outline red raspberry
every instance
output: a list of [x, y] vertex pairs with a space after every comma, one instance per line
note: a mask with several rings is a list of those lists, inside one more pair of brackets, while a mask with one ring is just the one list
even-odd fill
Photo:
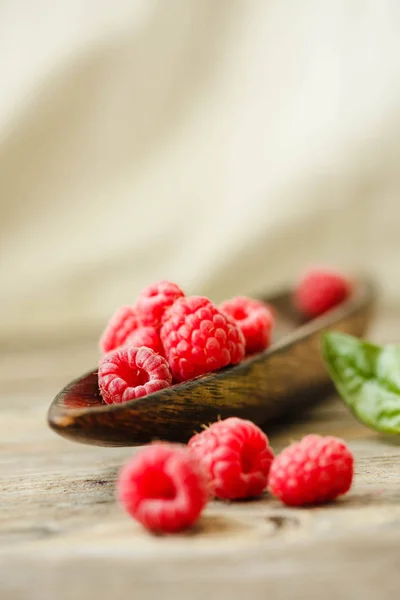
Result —
[[220, 309], [234, 319], [244, 335], [246, 342], [246, 353], [248, 354], [262, 351], [269, 346], [273, 324], [273, 317], [271, 312], [267, 306], [262, 302], [249, 298], [241, 296], [237, 296], [221, 304]]
[[269, 479], [269, 491], [286, 504], [292, 506], [297, 506], [323, 503], [334, 499], [339, 495], [346, 493], [351, 486], [353, 475], [353, 456], [343, 440], [330, 436], [308, 435], [299, 442], [291, 445], [275, 458], [272, 464]]
[[139, 398], [170, 386], [172, 378], [167, 362], [163, 357], [146, 347], [136, 348], [129, 346], [109, 352], [100, 362], [98, 373], [99, 388], [104, 401], [108, 404], [115, 403], [120, 403]]
[[100, 350], [105, 353], [115, 349], [123, 345], [128, 337], [139, 325], [138, 317], [134, 308], [130, 306], [122, 306], [113, 315], [103, 333], [100, 340]]
[[149, 286], [142, 291], [137, 301], [136, 306], [141, 324], [145, 326], [152, 326], [159, 329], [165, 311], [179, 298], [184, 296], [183, 291], [174, 283], [167, 281], [162, 281]]
[[294, 294], [294, 301], [297, 309], [306, 316], [312, 318], [320, 315], [342, 302], [350, 295], [351, 287], [350, 282], [342, 274], [324, 269], [315, 269], [308, 272], [304, 275], [298, 284]]
[[127, 339], [124, 345], [138, 347], [144, 346], [151, 349], [155, 352], [159, 354], [163, 355], [163, 349], [160, 338], [159, 332], [153, 327], [139, 327], [133, 331]]
[[128, 462], [121, 470], [117, 485], [117, 495], [122, 505], [129, 514], [149, 530], [169, 533], [179, 531], [193, 524], [199, 517], [208, 500], [208, 481], [200, 465], [193, 457], [184, 446], [170, 444], [154, 443], [141, 451], [132, 458]]
[[173, 375], [177, 381], [184, 381], [206, 373], [220, 369], [230, 364], [237, 364], [244, 358], [245, 341], [243, 335], [234, 322], [220, 311], [208, 298], [193, 296], [178, 299], [166, 313], [161, 330], [161, 341]]
[[196, 457], [200, 460], [210, 477], [212, 490], [217, 497], [223, 499], [239, 499], [259, 496], [267, 486], [270, 467], [274, 456], [267, 437], [263, 431], [252, 422], [234, 417], [215, 422], [211, 426], [200, 433], [193, 436], [189, 441], [189, 447]]

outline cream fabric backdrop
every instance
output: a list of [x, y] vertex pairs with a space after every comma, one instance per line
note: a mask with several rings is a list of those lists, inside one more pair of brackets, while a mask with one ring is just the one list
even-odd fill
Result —
[[0, 5], [0, 144], [1, 288], [2, 340], [71, 335], [82, 329], [94, 334], [116, 305], [131, 301], [142, 286], [160, 278], [172, 278], [190, 293], [205, 293], [215, 298], [273, 288], [294, 276], [304, 264], [315, 261], [336, 263], [339, 267], [368, 269], [379, 278], [388, 300], [400, 297], [397, 260], [399, 247], [400, 61], [400, 3], [395, 0], [292, 0], [130, 0], [4, 0]]

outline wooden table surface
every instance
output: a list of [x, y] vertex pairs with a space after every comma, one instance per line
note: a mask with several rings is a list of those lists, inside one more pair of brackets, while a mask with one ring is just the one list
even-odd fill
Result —
[[[225, 598], [274, 599], [287, 598], [364, 599], [394, 599], [400, 594], [400, 438], [390, 438], [374, 433], [356, 422], [337, 397], [330, 398], [270, 436], [275, 450], [309, 432], [338, 435], [347, 440], [356, 457], [356, 474], [354, 486], [348, 496], [331, 505], [312, 509], [288, 509], [266, 495], [258, 501], [230, 504], [215, 502], [210, 504], [197, 527], [185, 534], [169, 537], [150, 536], [125, 515], [114, 500], [114, 485], [117, 468], [135, 450], [98, 448], [71, 443], [56, 436], [46, 426], [46, 410], [53, 396], [66, 381], [95, 364], [96, 343], [83, 342], [48, 348], [44, 346], [22, 351], [8, 348], [0, 357], [0, 600], [124, 599], [158, 598], [167, 599]], [[385, 316], [378, 319], [371, 333], [373, 340], [400, 340], [400, 316], [385, 310]]]

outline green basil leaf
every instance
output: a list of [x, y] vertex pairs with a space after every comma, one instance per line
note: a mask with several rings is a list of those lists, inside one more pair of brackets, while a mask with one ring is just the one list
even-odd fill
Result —
[[357, 418], [366, 425], [373, 429], [388, 433], [400, 434], [400, 346], [392, 345], [378, 346], [345, 334], [334, 332], [324, 334], [322, 346], [323, 357], [330, 376], [334, 383], [339, 394]]

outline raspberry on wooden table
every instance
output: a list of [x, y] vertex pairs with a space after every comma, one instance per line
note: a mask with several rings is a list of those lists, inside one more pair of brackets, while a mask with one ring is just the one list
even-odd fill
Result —
[[174, 378], [178, 381], [184, 381], [206, 373], [220, 369], [231, 364], [237, 364], [243, 359], [245, 350], [245, 341], [242, 333], [233, 320], [221, 312], [208, 298], [197, 296], [179, 298], [165, 314], [161, 331], [161, 341]]
[[269, 491], [287, 505], [297, 506], [317, 504], [333, 500], [338, 496], [347, 492], [351, 486], [353, 475], [353, 456], [343, 440], [330, 436], [308, 435], [299, 442], [292, 444], [282, 451], [274, 460], [271, 467], [269, 478]]
[[252, 422], [238, 418], [232, 417], [214, 423], [208, 428], [192, 437], [188, 444], [190, 449], [206, 470], [210, 478], [212, 491], [217, 498], [230, 500], [256, 497], [260, 495], [267, 486], [270, 468], [274, 455], [270, 447], [268, 438], [264, 432]]
[[107, 353], [99, 364], [98, 375], [99, 388], [103, 399], [107, 404], [120, 403], [139, 398], [170, 386], [172, 378], [167, 361], [161, 356], [150, 349], [145, 347], [138, 348], [127, 346]]
[[163, 355], [163, 349], [160, 338], [159, 331], [153, 327], [148, 327], [140, 326], [131, 333], [128, 337], [124, 345], [138, 347], [144, 346], [150, 348], [155, 352], [159, 354]]
[[130, 306], [121, 306], [114, 314], [107, 325], [100, 339], [100, 350], [105, 353], [115, 349], [123, 345], [128, 337], [139, 325], [138, 317], [135, 309]]
[[301, 313], [310, 318], [317, 317], [347, 299], [351, 291], [351, 285], [348, 279], [341, 274], [332, 270], [324, 269], [311, 269], [301, 278], [294, 292], [294, 302], [296, 307]]
[[172, 444], [154, 443], [139, 452], [130, 459], [120, 472], [117, 484], [117, 494], [120, 502], [126, 511], [146, 528], [152, 531], [171, 533], [179, 531], [192, 525], [199, 517], [209, 498], [208, 485], [208, 480], [201, 466], [191, 454], [186, 447]]
[[244, 336], [246, 341], [246, 354], [260, 352], [269, 346], [273, 324], [273, 316], [269, 308], [263, 302], [242, 296], [238, 296], [224, 302], [220, 305], [220, 309], [234, 319]]
[[159, 328], [165, 311], [179, 298], [184, 296], [184, 292], [174, 283], [167, 281], [161, 281], [145, 288], [140, 294], [135, 306], [138, 313], [141, 325]]

